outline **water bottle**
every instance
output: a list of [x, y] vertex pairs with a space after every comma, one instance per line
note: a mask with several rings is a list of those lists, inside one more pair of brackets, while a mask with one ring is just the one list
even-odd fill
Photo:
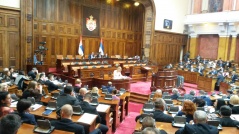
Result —
[[204, 111], [207, 113], [208, 113], [208, 108], [207, 101], [205, 101]]

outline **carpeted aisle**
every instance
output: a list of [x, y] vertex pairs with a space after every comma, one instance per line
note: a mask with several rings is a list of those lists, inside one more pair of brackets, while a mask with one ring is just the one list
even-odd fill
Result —
[[122, 122], [121, 123], [117, 129], [116, 130], [114, 134], [132, 134], [134, 131], [135, 125], [136, 127], [135, 117], [139, 115], [141, 108], [142, 110], [143, 104], [136, 103], [132, 102], [129, 102], [129, 115], [124, 118], [126, 119]]

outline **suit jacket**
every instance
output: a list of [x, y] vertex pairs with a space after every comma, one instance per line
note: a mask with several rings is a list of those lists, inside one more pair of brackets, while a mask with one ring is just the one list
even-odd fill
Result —
[[48, 91], [51, 92], [59, 88], [59, 87], [49, 80], [48, 79], [45, 83], [48, 87]]
[[37, 81], [37, 82], [43, 85], [47, 84], [45, 83], [47, 82], [40, 79]]
[[153, 114], [153, 119], [154, 117], [155, 121], [160, 122], [164, 122], [173, 123], [171, 122], [175, 119], [173, 117], [167, 114], [164, 114], [164, 112], [160, 110], [155, 110]]
[[172, 101], [173, 100], [177, 100], [179, 96], [178, 94], [174, 94], [172, 95], [171, 96]]
[[232, 109], [232, 114], [239, 114], [239, 106], [233, 106]]
[[233, 83], [238, 79], [238, 75], [233, 75], [232, 78], [231, 78]]
[[73, 122], [69, 119], [61, 118], [63, 119], [59, 120], [51, 121], [51, 125], [55, 127], [55, 129], [66, 131], [73, 132], [76, 134], [85, 134], [84, 127], [81, 125], [77, 124]]
[[194, 98], [194, 96], [190, 94], [185, 94], [184, 97], [184, 99], [193, 100]]
[[239, 121], [233, 120], [229, 117], [225, 117], [218, 119], [220, 120], [220, 124], [225, 127], [237, 127], [235, 126], [239, 125]]
[[98, 115], [96, 121], [97, 123], [101, 123], [101, 118], [99, 114], [96, 109], [96, 107], [92, 106], [87, 102], [86, 101], [82, 101], [81, 103], [80, 101], [80, 105], [82, 109], [84, 112], [84, 113], [88, 113]]
[[203, 124], [200, 123], [192, 125], [190, 124], [186, 124], [184, 128], [181, 128], [174, 133], [176, 134], [219, 134], [219, 132], [217, 128], [213, 126], [207, 124]]
[[83, 96], [82, 95], [78, 95], [77, 99], [78, 99], [79, 102], [83, 101]]
[[79, 103], [78, 99], [77, 99], [74, 97], [68, 94], [63, 93], [63, 94], [60, 95], [57, 99], [57, 105], [59, 108], [66, 104], [74, 105], [78, 105]]

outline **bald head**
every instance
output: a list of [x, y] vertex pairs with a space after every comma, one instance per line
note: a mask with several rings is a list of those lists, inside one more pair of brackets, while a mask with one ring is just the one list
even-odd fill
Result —
[[62, 105], [61, 112], [61, 117], [64, 118], [71, 118], [71, 117], [73, 113], [73, 109], [71, 105], [67, 104], [63, 106]]
[[81, 88], [80, 91], [80, 95], [84, 96], [86, 94], [87, 90], [86, 88]]

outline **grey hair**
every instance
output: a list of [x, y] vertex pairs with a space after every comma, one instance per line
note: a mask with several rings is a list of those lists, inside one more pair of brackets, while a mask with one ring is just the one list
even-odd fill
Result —
[[195, 92], [196, 91], [192, 90], [189, 92], [191, 93], [189, 94], [194, 96], [195, 94]]
[[165, 107], [165, 101], [161, 98], [157, 98], [159, 99], [156, 99], [154, 103], [155, 103], [155, 108], [158, 109], [162, 107], [166, 108]]
[[193, 116], [194, 120], [196, 120], [197, 123], [206, 123], [207, 121], [207, 115], [205, 111], [204, 111], [199, 110], [195, 111]]
[[142, 132], [142, 134], [160, 134], [160, 131], [156, 128], [149, 127], [145, 128]]
[[154, 92], [162, 93], [162, 90], [160, 89], [158, 89]]
[[173, 94], [178, 94], [178, 92], [179, 92], [177, 88], [173, 88], [172, 91]]

